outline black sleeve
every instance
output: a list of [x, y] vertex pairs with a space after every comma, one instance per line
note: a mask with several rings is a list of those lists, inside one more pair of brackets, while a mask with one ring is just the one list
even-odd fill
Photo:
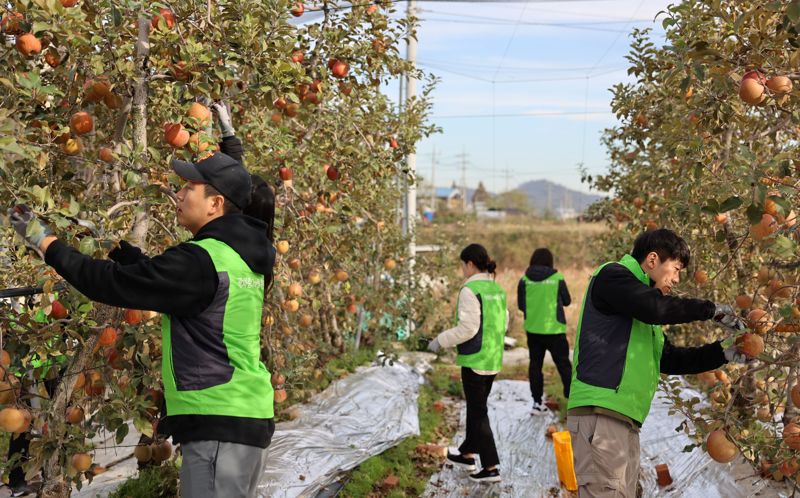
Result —
[[122, 265], [134, 264], [143, 260], [149, 260], [150, 258], [143, 253], [139, 248], [134, 246], [123, 240], [119, 242], [119, 247], [112, 250], [109, 254], [110, 259]]
[[718, 341], [698, 347], [688, 348], [677, 347], [672, 345], [666, 336], [660, 364], [660, 371], [665, 374], [674, 375], [694, 374], [704, 372], [718, 368], [727, 362], [720, 342]]
[[559, 288], [558, 290], [562, 305], [565, 306], [569, 306], [571, 303], [571, 297], [569, 292], [565, 281], [561, 280], [559, 283]]
[[517, 289], [517, 293], [518, 309], [524, 313], [526, 312], [526, 304], [525, 287], [524, 280], [520, 279]]
[[229, 137], [223, 137], [222, 141], [219, 143], [220, 151], [225, 154], [233, 158], [243, 164], [243, 145], [239, 138], [235, 136], [231, 136]]
[[199, 246], [184, 243], [169, 249], [160, 255], [149, 259], [143, 259], [134, 264], [124, 265], [109, 260], [96, 260], [81, 253], [62, 241], [56, 240], [49, 246], [45, 255], [45, 261], [79, 291], [92, 300], [114, 306], [154, 311], [181, 316], [197, 315], [208, 307], [214, 297], [218, 283], [215, 268], [208, 253]]
[[606, 314], [619, 314], [632, 317], [647, 324], [657, 325], [678, 324], [701, 320], [707, 320], [713, 317], [715, 306], [713, 302], [705, 300], [675, 297], [663, 294], [657, 289], [641, 282], [624, 266], [615, 263], [605, 266], [594, 279], [592, 290], [592, 300], [598, 310]]

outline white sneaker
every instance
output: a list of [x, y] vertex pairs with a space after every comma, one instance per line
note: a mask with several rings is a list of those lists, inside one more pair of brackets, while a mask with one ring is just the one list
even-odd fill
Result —
[[534, 415], [542, 415], [549, 414], [550, 410], [545, 404], [541, 403], [534, 402], [532, 408], [531, 414]]

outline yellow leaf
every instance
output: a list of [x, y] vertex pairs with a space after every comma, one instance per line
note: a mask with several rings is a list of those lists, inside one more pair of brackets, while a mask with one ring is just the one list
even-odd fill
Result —
[[44, 170], [47, 165], [49, 158], [49, 154], [46, 152], [41, 152], [38, 157], [37, 160], [37, 164], [40, 171]]

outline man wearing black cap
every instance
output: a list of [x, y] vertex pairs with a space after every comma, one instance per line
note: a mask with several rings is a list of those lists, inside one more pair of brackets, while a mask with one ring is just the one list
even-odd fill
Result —
[[197, 163], [173, 160], [172, 168], [187, 182], [177, 194], [177, 221], [194, 235], [192, 239], [151, 258], [124, 241], [110, 256], [113, 261], [91, 259], [55, 237], [50, 227], [23, 205], [9, 212], [12, 225], [27, 243], [41, 250], [47, 263], [88, 298], [114, 306], [162, 312], [162, 372], [167, 412], [158, 429], [181, 445], [183, 457], [181, 472], [181, 496], [185, 498], [227, 498], [255, 496], [273, 431], [273, 392], [268, 371], [260, 360], [260, 334], [265, 276], [271, 275], [276, 252], [266, 235], [266, 223], [240, 213], [250, 203], [251, 177], [238, 160], [219, 152]]

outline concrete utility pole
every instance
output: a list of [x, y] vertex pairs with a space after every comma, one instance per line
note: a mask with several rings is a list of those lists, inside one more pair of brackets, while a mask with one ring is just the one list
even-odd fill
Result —
[[[412, 152], [408, 154], [406, 159], [408, 172], [410, 179], [407, 183], [407, 191], [404, 209], [403, 230], [403, 234], [409, 237], [409, 249], [410, 264], [413, 269], [415, 261], [416, 248], [414, 230], [415, 220], [417, 208], [416, 189], [416, 154]], [[409, 35], [407, 38], [407, 60], [412, 63], [413, 68], [415, 68], [417, 45], [417, 41], [414, 33], [416, 26], [415, 22], [409, 26]], [[410, 100], [416, 96], [416, 76], [413, 71], [406, 74], [405, 87], [405, 99]], [[416, 18], [416, 0], [409, 0], [407, 8], [407, 15], [409, 19]]]
[[462, 202], [462, 208], [464, 212], [466, 212], [467, 204], [466, 170], [466, 161], [467, 155], [464, 148], [462, 146], [462, 154], [460, 155], [461, 161], [461, 180]]
[[431, 208], [434, 213], [436, 213], [436, 197], [435, 176], [436, 154], [436, 150], [434, 145], [432, 152], [431, 169], [431, 180], [430, 178], [431, 187], [430, 198]]

